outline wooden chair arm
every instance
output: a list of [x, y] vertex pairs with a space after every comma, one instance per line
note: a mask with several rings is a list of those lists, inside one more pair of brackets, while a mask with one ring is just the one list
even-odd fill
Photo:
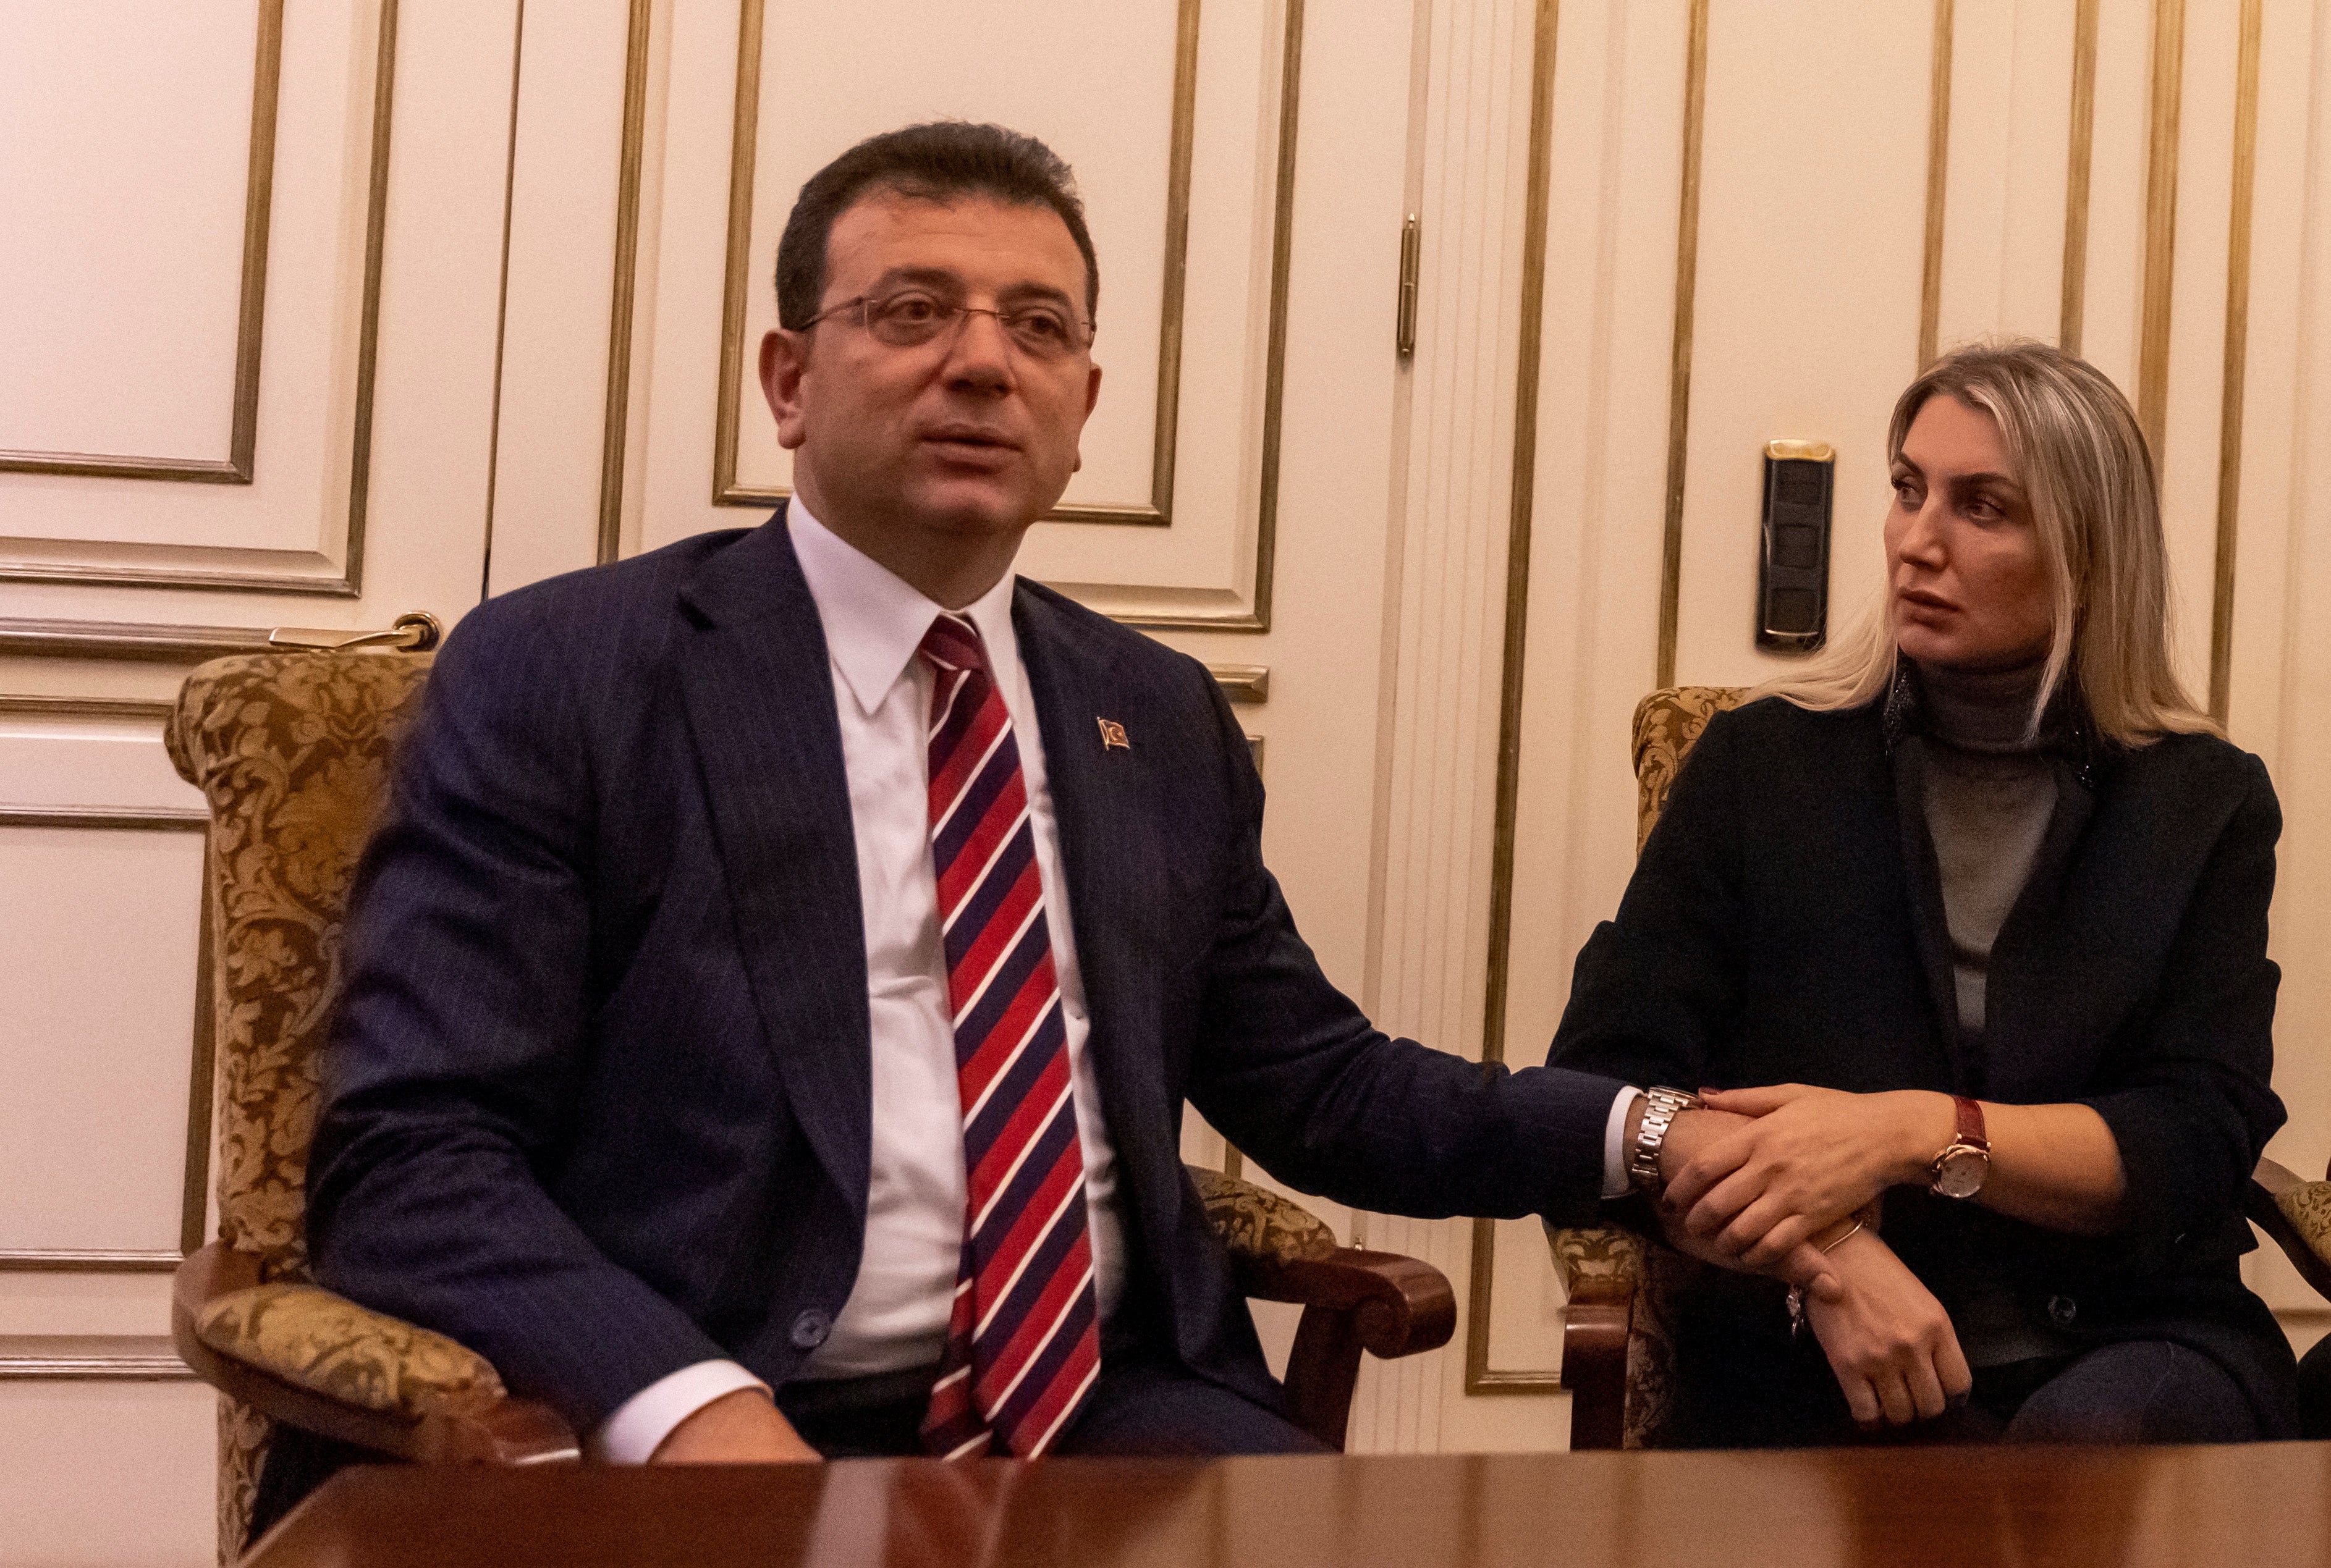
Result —
[[1573, 1450], [1618, 1449], [1623, 1447], [1628, 1354], [1636, 1281], [1631, 1277], [1583, 1278], [1570, 1294], [1565, 1314], [1561, 1365], [1561, 1383], [1573, 1395], [1571, 1444]]
[[1549, 1224], [1546, 1228], [1551, 1254], [1567, 1295], [1561, 1365], [1562, 1384], [1572, 1393], [1572, 1449], [1621, 1449], [1624, 1440], [1628, 1357], [1635, 1298], [1645, 1262], [1646, 1244], [1641, 1235], [1618, 1225], [1565, 1229]]
[[2331, 1300], [2331, 1182], [2308, 1182], [2272, 1160], [2260, 1160], [2246, 1193], [2245, 1208], [2248, 1217], [2281, 1248], [2295, 1268], [2317, 1292]]
[[1343, 1449], [1362, 1350], [1387, 1360], [1438, 1348], [1450, 1341], [1455, 1324], [1454, 1292], [1445, 1276], [1429, 1264], [1403, 1256], [1340, 1247], [1323, 1258], [1283, 1261], [1251, 1254], [1235, 1255], [1232, 1265], [1241, 1290], [1251, 1297], [1304, 1306], [1284, 1379], [1289, 1420], [1333, 1449]]
[[1451, 1338], [1455, 1321], [1454, 1293], [1446, 1277], [1430, 1264], [1404, 1256], [1341, 1247], [1324, 1259], [1281, 1262], [1260, 1257], [1239, 1257], [1233, 1266], [1242, 1293], [1254, 1298], [1302, 1305], [1309, 1309], [1353, 1314], [1358, 1345], [1381, 1358], [1393, 1359], [1441, 1347]]
[[259, 1259], [214, 1241], [189, 1256], [175, 1272], [171, 1316], [173, 1339], [179, 1354], [202, 1380], [272, 1420], [396, 1458], [422, 1463], [486, 1463], [519, 1465], [575, 1459], [579, 1455], [576, 1439], [561, 1417], [546, 1405], [498, 1393], [414, 1418], [368, 1408], [316, 1392], [214, 1347], [200, 1337], [196, 1327], [205, 1307], [222, 1297], [260, 1284]]

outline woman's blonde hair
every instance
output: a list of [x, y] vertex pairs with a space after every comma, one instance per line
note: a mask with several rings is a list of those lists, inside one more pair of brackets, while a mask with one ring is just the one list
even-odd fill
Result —
[[[2168, 732], [2217, 731], [2218, 726], [2193, 702], [2175, 674], [2171, 654], [2165, 550], [2153, 465], [2142, 431], [2126, 399], [2107, 377], [2082, 360], [2034, 339], [1997, 339], [1964, 346], [1937, 359], [1904, 391], [1894, 408], [1888, 437], [1889, 461], [1898, 458], [1912, 422], [1930, 397], [1946, 394], [1996, 421], [2029, 501], [2054, 603], [2054, 632], [2031, 719], [2032, 734], [2068, 675], [2098, 734], [2126, 746], [2141, 746]], [[1898, 657], [1888, 593], [1867, 620], [1803, 671], [1765, 683], [1750, 695], [1777, 695], [1812, 710], [1844, 709], [1870, 702], [1889, 689]]]

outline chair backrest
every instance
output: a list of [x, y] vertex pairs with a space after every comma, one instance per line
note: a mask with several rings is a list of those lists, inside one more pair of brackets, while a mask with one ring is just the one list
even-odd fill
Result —
[[237, 656], [204, 664], [185, 681], [166, 731], [167, 748], [179, 773], [205, 793], [212, 815], [205, 878], [216, 1087], [214, 1111], [220, 1239], [236, 1250], [260, 1255], [262, 1278], [305, 1278], [304, 1178], [319, 1097], [318, 1057], [338, 977], [340, 942], [350, 881], [385, 795], [390, 751], [414, 714], [432, 659], [405, 653], [300, 653]]
[[1632, 758], [1639, 786], [1637, 847], [1639, 854], [1657, 822], [1683, 759], [1716, 714], [1738, 706], [1749, 689], [1737, 687], [1683, 686], [1654, 689], [1637, 705], [1632, 722]]
[[[1659, 1448], [1674, 1413], [1673, 1322], [1676, 1297], [1690, 1289], [1690, 1271], [1699, 1267], [1664, 1249], [1651, 1247], [1632, 1232], [1613, 1226], [1576, 1231], [1548, 1230], [1558, 1265], [1575, 1290], [1586, 1280], [1614, 1272], [1632, 1276], [1622, 1395], [1614, 1422], [1622, 1448]], [[1633, 716], [1632, 755], [1639, 786], [1637, 846], [1639, 853], [1658, 821], [1683, 760], [1716, 714], [1739, 705], [1745, 688], [1689, 686], [1654, 689], [1640, 702]]]

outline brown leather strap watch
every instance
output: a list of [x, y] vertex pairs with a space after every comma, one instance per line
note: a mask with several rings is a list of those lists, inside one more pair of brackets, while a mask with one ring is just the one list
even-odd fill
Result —
[[1960, 1200], [1973, 1199], [1980, 1191], [1988, 1174], [1990, 1150], [1982, 1107], [1978, 1102], [1966, 1097], [1954, 1097], [1956, 1117], [1956, 1136], [1936, 1157], [1932, 1164], [1931, 1189], [1939, 1195]]

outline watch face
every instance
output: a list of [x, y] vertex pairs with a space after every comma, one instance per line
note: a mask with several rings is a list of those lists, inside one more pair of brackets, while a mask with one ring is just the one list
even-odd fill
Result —
[[1981, 1150], [1962, 1147], [1946, 1154], [1940, 1162], [1933, 1184], [1934, 1190], [1941, 1195], [1956, 1199], [1970, 1198], [1979, 1192], [1987, 1171], [1988, 1158]]

